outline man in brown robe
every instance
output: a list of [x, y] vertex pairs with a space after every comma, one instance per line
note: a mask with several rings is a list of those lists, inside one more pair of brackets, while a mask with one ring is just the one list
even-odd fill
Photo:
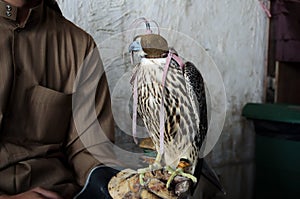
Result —
[[101, 60], [94, 41], [91, 36], [64, 18], [54, 0], [0, 0], [0, 157], [0, 199], [27, 199], [45, 198], [50, 199], [73, 198], [90, 179], [98, 180], [101, 185], [101, 175], [96, 178], [92, 175], [97, 169], [99, 165], [115, 165], [115, 158], [112, 150], [114, 134], [109, 91]]

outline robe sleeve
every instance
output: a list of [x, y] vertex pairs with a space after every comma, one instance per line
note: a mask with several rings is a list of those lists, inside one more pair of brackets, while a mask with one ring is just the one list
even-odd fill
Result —
[[74, 86], [72, 100], [72, 119], [70, 125], [70, 129], [65, 146], [69, 164], [73, 168], [79, 185], [83, 186], [89, 174], [93, 168], [99, 165], [113, 166], [117, 164], [115, 155], [113, 150], [114, 134], [114, 123], [111, 108], [111, 102], [108, 84], [98, 49], [96, 48], [93, 40], [91, 38], [91, 48], [87, 52], [86, 59], [78, 71]]

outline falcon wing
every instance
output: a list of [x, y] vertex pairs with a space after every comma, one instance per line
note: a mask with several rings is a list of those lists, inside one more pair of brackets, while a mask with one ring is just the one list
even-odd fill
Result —
[[198, 113], [199, 123], [199, 130], [195, 138], [196, 144], [199, 150], [200, 150], [201, 147], [207, 133], [208, 124], [207, 117], [207, 108], [205, 91], [205, 87], [202, 75], [201, 74], [197, 69], [194, 64], [190, 62], [186, 62], [184, 68], [184, 75], [188, 94], [190, 97], [192, 105], [196, 113]]
[[[192, 105], [196, 113], [198, 113], [199, 123], [198, 131], [195, 137], [195, 143], [198, 149], [199, 152], [207, 133], [208, 124], [207, 117], [207, 108], [205, 91], [205, 87], [202, 75], [201, 74], [197, 69], [194, 64], [190, 62], [186, 62], [184, 68], [184, 76], [186, 81], [186, 85], [188, 94], [190, 97]], [[203, 174], [202, 169], [203, 163], [205, 162], [203, 158], [201, 158], [197, 157], [198, 160], [194, 172], [194, 176], [195, 176], [199, 179], [201, 174]], [[196, 183], [193, 188], [191, 194], [193, 195], [198, 183]], [[218, 179], [215, 175], [213, 179], [213, 180], [217, 179], [216, 181], [218, 181]]]

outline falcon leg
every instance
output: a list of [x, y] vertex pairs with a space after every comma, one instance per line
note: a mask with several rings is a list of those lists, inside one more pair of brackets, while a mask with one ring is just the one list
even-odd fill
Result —
[[183, 170], [183, 168], [176, 168], [176, 170], [174, 170], [169, 166], [167, 166], [166, 169], [171, 175], [168, 180], [166, 184], [166, 187], [169, 188], [171, 183], [176, 176], [179, 175], [187, 178], [190, 179], [195, 183], [197, 182], [197, 178], [191, 174], [187, 173], [186, 174]]
[[159, 152], [156, 157], [155, 162], [152, 164], [148, 166], [150, 167], [139, 169], [137, 171], [139, 174], [139, 180], [141, 185], [143, 186], [145, 185], [144, 178], [145, 173], [155, 170], [163, 168], [162, 167], [160, 163], [161, 161], [161, 155]]

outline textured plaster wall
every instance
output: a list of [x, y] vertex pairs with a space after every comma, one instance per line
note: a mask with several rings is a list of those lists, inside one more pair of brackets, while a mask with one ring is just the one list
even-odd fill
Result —
[[[220, 72], [224, 82], [227, 97], [226, 104], [227, 108], [225, 125], [221, 137], [213, 151], [209, 156], [211, 161], [215, 166], [233, 162], [247, 161], [253, 158], [254, 134], [252, 126], [241, 117], [241, 110], [246, 102], [261, 102], [263, 94], [263, 85], [266, 36], [267, 19], [257, 0], [242, 0], [238, 1], [226, 0], [150, 0], [139, 1], [135, 0], [91, 0], [87, 1], [77, 0], [58, 0], [65, 17], [81, 27], [92, 35], [99, 46], [109, 74], [109, 82], [112, 91], [120, 76], [131, 69], [121, 63], [124, 63], [117, 58], [127, 49], [128, 41], [122, 36], [122, 32], [128, 29], [131, 23], [136, 19], [143, 16], [157, 21], [161, 27], [169, 31], [177, 31], [201, 44], [214, 61]], [[189, 47], [182, 49], [187, 55], [194, 52], [189, 52]], [[111, 58], [105, 58], [112, 53], [117, 54]]]

